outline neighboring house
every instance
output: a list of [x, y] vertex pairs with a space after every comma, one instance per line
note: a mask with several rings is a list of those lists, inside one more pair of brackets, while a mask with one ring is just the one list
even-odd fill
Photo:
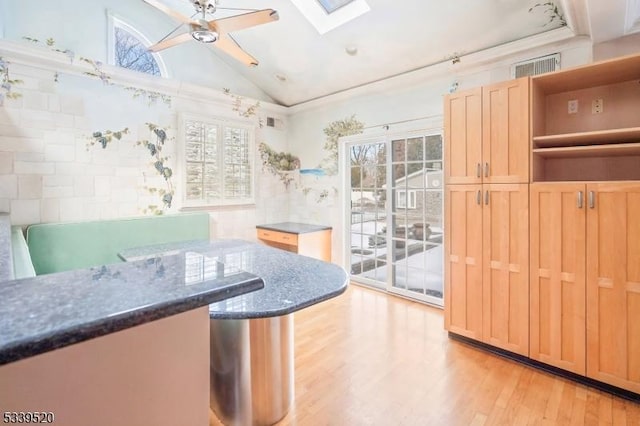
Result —
[[436, 170], [422, 169], [400, 178], [395, 181], [394, 188], [394, 212], [401, 212], [397, 218], [402, 222], [402, 213], [406, 213], [404, 225], [411, 226], [417, 223], [427, 223], [432, 227], [442, 228], [443, 190], [443, 175], [442, 170]]

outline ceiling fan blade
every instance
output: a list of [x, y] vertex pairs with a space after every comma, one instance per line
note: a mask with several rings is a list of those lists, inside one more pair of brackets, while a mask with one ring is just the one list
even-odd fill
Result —
[[235, 31], [263, 24], [279, 20], [278, 12], [272, 9], [265, 9], [262, 10], [210, 21], [209, 26], [210, 30], [226, 33]]
[[258, 61], [246, 52], [229, 36], [225, 34], [220, 34], [219, 39], [214, 43], [211, 44], [216, 47], [232, 57], [248, 66], [258, 66]]
[[157, 52], [179, 44], [193, 39], [190, 33], [185, 33], [179, 35], [172, 38], [166, 39], [156, 44], [149, 47], [148, 50], [152, 52]]
[[155, 0], [142, 0], [146, 3], [156, 8], [166, 14], [183, 23], [188, 24], [194, 23], [194, 21], [188, 17], [185, 16], [178, 12]]

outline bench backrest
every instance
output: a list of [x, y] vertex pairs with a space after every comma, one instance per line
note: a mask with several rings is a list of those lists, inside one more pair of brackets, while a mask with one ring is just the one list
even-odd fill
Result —
[[27, 243], [35, 271], [38, 275], [115, 263], [122, 261], [116, 254], [125, 249], [156, 244], [181, 241], [209, 239], [209, 213], [183, 214], [71, 223], [57, 223], [32, 225], [27, 230]]

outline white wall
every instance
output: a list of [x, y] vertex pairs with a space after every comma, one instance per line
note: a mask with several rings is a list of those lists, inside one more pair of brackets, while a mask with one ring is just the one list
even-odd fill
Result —
[[[443, 96], [448, 93], [451, 82], [458, 81], [461, 90], [510, 79], [510, 64], [561, 51], [563, 68], [585, 64], [591, 61], [592, 47], [590, 41], [579, 39], [533, 49], [527, 49], [477, 65], [472, 64], [460, 67], [445, 64], [383, 81], [337, 95], [291, 108], [288, 137], [291, 152], [300, 157], [303, 168], [315, 167], [326, 154], [322, 149], [326, 139], [323, 130], [329, 123], [355, 115], [368, 128], [365, 132], [372, 135], [384, 133], [382, 126], [390, 122], [389, 133], [401, 129], [419, 129], [425, 127], [425, 120], [417, 120], [412, 123], [392, 124], [428, 117], [430, 123], [441, 123], [443, 111]], [[342, 228], [349, 225], [344, 223], [342, 176], [308, 178], [292, 192], [290, 204], [290, 219], [295, 221], [333, 225], [333, 261], [340, 262], [343, 254]], [[317, 191], [305, 195], [301, 189], [310, 186], [319, 190], [338, 188], [338, 194], [320, 202], [314, 195]]]
[[[58, 48], [71, 50], [78, 55], [107, 63], [107, 10], [121, 17], [152, 41], [161, 39], [177, 27], [177, 23], [161, 12], [139, 0], [60, 0], [52, 1], [30, 0], [0, 0], [0, 28], [4, 27], [4, 37], [11, 40], [21, 40], [25, 35], [43, 41], [50, 37], [54, 39]], [[216, 53], [214, 49], [194, 42], [188, 42], [177, 48], [168, 49], [160, 53], [166, 64], [171, 77], [176, 79], [219, 90], [229, 88], [234, 93], [239, 93], [257, 99], [268, 101], [273, 101], [265, 92], [237, 73], [224, 62], [233, 60], [224, 55]]]
[[[144, 186], [165, 187], [164, 179], [155, 173], [149, 152], [135, 143], [142, 139], [155, 140], [144, 123], [151, 122], [169, 128], [169, 136], [176, 136], [179, 114], [185, 112], [197, 113], [240, 121], [244, 120], [232, 109], [233, 98], [195, 87], [189, 92], [175, 93], [170, 107], [162, 103], [149, 106], [145, 99], [136, 99], [120, 85], [107, 86], [97, 79], [82, 75], [82, 67], [48, 61], [43, 58], [50, 53], [41, 48], [29, 47], [35, 52], [13, 58], [0, 44], [0, 55], [12, 62], [10, 69], [12, 77], [25, 82], [14, 89], [23, 96], [15, 100], [6, 100], [0, 111], [0, 211], [10, 211], [12, 224], [21, 225], [49, 222], [103, 219], [142, 215], [145, 208], [151, 204], [162, 205], [158, 196], [145, 191]], [[257, 174], [256, 205], [209, 209], [212, 219], [212, 236], [255, 239], [255, 224], [287, 220], [288, 215], [288, 196], [280, 182], [270, 175], [262, 172], [259, 154], [255, 149], [255, 169]], [[98, 146], [86, 148], [93, 131], [120, 130], [126, 127], [131, 131], [120, 141], [114, 141], [105, 150]], [[287, 144], [286, 132], [268, 128], [260, 129], [256, 124], [257, 142], [265, 141], [278, 150], [284, 150]], [[181, 138], [166, 143], [163, 155], [170, 157], [168, 164], [174, 171], [173, 183], [176, 188], [183, 169], [177, 162], [177, 148]], [[177, 191], [173, 208], [166, 213], [178, 212], [183, 194]], [[286, 117], [277, 115], [278, 107], [265, 104], [264, 108], [272, 108], [268, 114], [286, 122]], [[54, 82], [54, 72], [65, 65], [58, 82]], [[150, 82], [159, 86], [165, 82], [151, 77]], [[27, 59], [35, 64], [24, 64]], [[267, 114], [261, 108], [259, 114]], [[256, 101], [247, 100], [246, 105]]]
[[636, 33], [610, 41], [599, 43], [594, 45], [594, 60], [597, 61], [609, 59], [620, 56], [640, 53], [640, 33]]

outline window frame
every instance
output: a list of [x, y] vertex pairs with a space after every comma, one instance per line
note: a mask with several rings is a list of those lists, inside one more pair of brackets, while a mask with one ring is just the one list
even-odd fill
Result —
[[[180, 209], [203, 209], [234, 206], [255, 205], [256, 195], [256, 186], [258, 170], [256, 166], [256, 132], [255, 123], [248, 121], [234, 120], [218, 116], [213, 116], [209, 117], [197, 114], [189, 113], [180, 113], [178, 120], [178, 134], [176, 139], [178, 143], [177, 156], [177, 163], [180, 170], [179, 177], [180, 205]], [[187, 170], [186, 147], [186, 121], [196, 121], [212, 125], [218, 126], [218, 133], [223, 138], [220, 143], [218, 155], [219, 155], [218, 161], [219, 165], [224, 164], [224, 159], [219, 154], [224, 151], [224, 128], [231, 127], [247, 130], [248, 134], [249, 145], [248, 149], [249, 155], [249, 162], [251, 176], [250, 181], [250, 197], [246, 198], [229, 200], [224, 197], [224, 175], [221, 176], [223, 180], [221, 185], [222, 197], [219, 202], [213, 202], [210, 200], [187, 200]], [[219, 170], [224, 170], [221, 166]]]
[[[417, 191], [412, 189], [396, 189], [396, 207], [403, 209], [417, 209]], [[404, 196], [404, 203], [400, 202], [402, 193]]]
[[[107, 15], [107, 63], [110, 65], [117, 66], [115, 59], [115, 30], [116, 26], [119, 27], [128, 32], [135, 37], [146, 47], [153, 45], [149, 38], [120, 16], [108, 10]], [[158, 76], [121, 67], [120, 68], [146, 75], [154, 77], [170, 78], [170, 75], [164, 61], [159, 53], [153, 52], [149, 52], [155, 60], [160, 71], [160, 76]]]

